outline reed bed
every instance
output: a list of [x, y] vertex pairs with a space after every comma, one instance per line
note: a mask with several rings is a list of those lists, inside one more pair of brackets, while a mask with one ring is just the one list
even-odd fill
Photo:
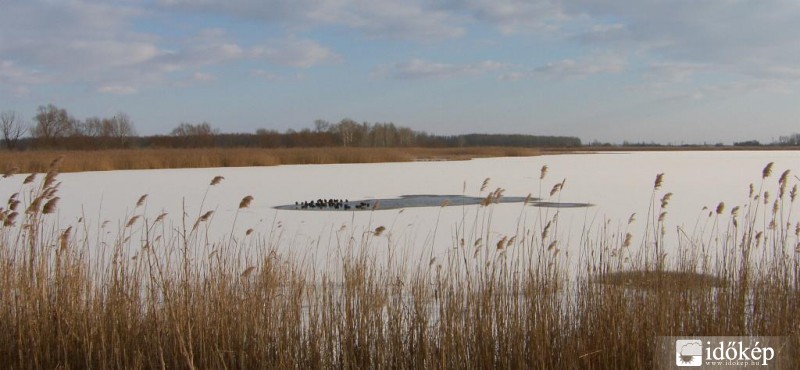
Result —
[[[270, 236], [233, 235], [210, 241], [203, 232], [213, 220], [213, 212], [201, 208], [198, 215], [147, 217], [147, 197], [140, 198], [131, 217], [121, 222], [117, 235], [103, 236], [87, 224], [57, 225], [51, 218], [58, 201], [58, 162], [48, 163], [46, 175], [31, 178], [3, 209], [0, 242], [0, 362], [3, 368], [480, 368], [603, 369], [657, 367], [654, 341], [659, 336], [737, 335], [787, 336], [796, 348], [800, 314], [798, 238], [800, 227], [791, 212], [798, 192], [784, 173], [770, 197], [765, 189], [776, 185], [770, 171], [765, 170], [762, 184], [751, 187], [750, 202], [733, 211], [721, 205], [708, 213], [710, 224], [682, 237], [673, 253], [664, 245], [669, 197], [662, 188], [663, 174], [655, 180], [650, 212], [638, 228], [634, 222], [620, 230], [586, 230], [579, 244], [580, 255], [566, 256], [558, 236], [558, 211], [540, 210], [535, 220], [519, 224], [519, 233], [494, 240], [488, 230], [494, 201], [502, 196], [502, 188], [490, 192], [485, 181], [480, 193], [487, 198], [473, 219], [457, 224], [451, 252], [441, 260], [379, 259], [371, 252], [387, 228], [382, 226], [345, 239], [335, 267], [321, 272], [292, 255], [281, 254]], [[552, 186], [551, 197], [557, 198], [564, 181]], [[214, 178], [208, 187], [213, 192], [223, 179]], [[244, 197], [238, 209], [248, 208], [252, 198]], [[256, 252], [241, 259], [243, 250]], [[547, 181], [545, 168], [539, 181]]]
[[67, 151], [37, 150], [14, 152], [0, 152], [0, 161], [4, 166], [0, 171], [27, 173], [47, 171], [50, 162], [54, 157], [65, 156], [64, 160], [60, 167], [61, 172], [101, 171], [114, 170], [229, 167], [269, 166], [291, 164], [377, 163], [382, 162], [404, 162], [424, 160], [462, 160], [481, 157], [518, 156], [533, 156], [542, 153], [539, 149], [505, 147], [435, 148], [369, 148], [332, 147], [328, 148], [276, 148], [272, 149], [240, 148], [159, 149], [127, 149], [123, 150]]

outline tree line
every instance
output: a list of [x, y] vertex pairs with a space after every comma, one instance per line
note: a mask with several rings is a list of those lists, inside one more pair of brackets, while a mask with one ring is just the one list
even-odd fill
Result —
[[260, 147], [267, 148], [290, 147], [323, 147], [332, 146], [355, 147], [448, 147], [481, 146], [558, 147], [574, 147], [582, 145], [577, 137], [522, 135], [477, 134], [445, 136], [431, 134], [396, 125], [391, 122], [358, 122], [347, 118], [335, 123], [317, 119], [311, 128], [305, 128], [298, 131], [291, 129], [282, 132], [261, 128], [252, 133], [222, 133], [208, 122], [194, 123], [181, 122], [169, 134], [161, 135], [138, 136], [133, 122], [127, 114], [119, 113], [110, 117], [90, 117], [83, 120], [77, 119], [63, 108], [50, 104], [38, 107], [32, 122], [27, 125], [15, 111], [0, 112], [0, 120], [2, 124], [3, 146], [9, 150], [32, 149], [70, 149], [85, 150], [140, 147], [145, 148]]
[[[0, 114], [0, 121], [2, 125], [3, 145], [10, 150], [31, 148], [69, 148], [92, 149], [128, 147], [134, 143], [136, 133], [133, 123], [127, 114], [119, 113], [111, 117], [90, 117], [83, 120], [76, 119], [65, 110], [51, 104], [38, 107], [34, 120], [34, 124], [27, 126], [15, 111], [5, 111]], [[29, 132], [29, 137], [24, 136]]]

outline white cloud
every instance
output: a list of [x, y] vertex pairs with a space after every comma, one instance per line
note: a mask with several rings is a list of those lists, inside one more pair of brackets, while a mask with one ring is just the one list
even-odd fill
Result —
[[652, 84], [648, 83], [639, 85], [630, 86], [626, 88], [629, 91], [640, 93], [646, 93], [656, 97], [660, 101], [713, 100], [724, 99], [739, 95], [756, 94], [789, 94], [793, 93], [797, 90], [790, 82], [778, 80], [761, 79], [759, 80], [743, 80], [714, 84], [700, 84], [699, 86], [694, 84]]
[[624, 72], [628, 65], [627, 60], [614, 56], [598, 56], [593, 58], [573, 59], [565, 59], [540, 66], [528, 71], [511, 71], [500, 76], [500, 80], [514, 81], [529, 78], [540, 78], [557, 80], [570, 79], [578, 79], [598, 74], [616, 74]]
[[275, 64], [292, 67], [301, 68], [309, 68], [321, 64], [335, 63], [342, 60], [342, 57], [313, 40], [290, 38], [285, 40], [272, 41], [263, 46], [254, 47], [251, 52], [252, 56], [256, 58], [261, 58]]
[[763, 77], [770, 78], [781, 79], [785, 79], [797, 81], [800, 81], [800, 64], [796, 65], [774, 65], [766, 66], [758, 71], [757, 74]]
[[147, 13], [145, 4], [134, 2], [107, 4], [90, 0], [77, 0], [66, 2], [32, 1], [11, 1], [4, 3], [0, 16], [0, 84], [6, 85], [6, 90], [27, 91], [38, 85], [57, 84], [82, 85], [100, 93], [131, 94], [152, 86], [190, 86], [191, 82], [206, 81], [215, 77], [199, 72], [202, 67], [260, 59], [269, 63], [298, 68], [306, 68], [341, 60], [340, 56], [328, 48], [313, 40], [292, 37], [267, 41], [261, 45], [246, 45], [220, 28], [203, 29], [192, 36], [165, 37], [134, 31], [133, 23]]
[[20, 66], [14, 62], [9, 60], [0, 60], [0, 84], [21, 85], [31, 85], [42, 84], [51, 81], [53, 78], [38, 70], [25, 68]]
[[557, 1], [543, 0], [538, 1], [520, 0], [475, 0], [463, 1], [455, 0], [449, 2], [447, 7], [457, 13], [464, 14], [478, 22], [490, 24], [505, 34], [512, 34], [525, 31], [532, 32], [553, 31], [559, 29], [563, 23], [572, 18], [562, 11], [561, 7]]
[[[776, 90], [795, 90], [800, 81], [800, 52], [795, 35], [800, 34], [800, 2], [793, 0], [773, 0], [767, 5], [750, 1], [728, 0], [664, 0], [642, 1], [614, 0], [408, 0], [173, 0], [105, 2], [98, 0], [49, 1], [45, 0], [5, 0], [0, 13], [0, 81], [5, 89], [29, 90], [37, 86], [56, 83], [86, 85], [90, 90], [112, 92], [111, 87], [127, 87], [128, 92], [173, 83], [176, 78], [192, 78], [206, 67], [258, 62], [301, 69], [344, 61], [334, 49], [308, 37], [312, 32], [333, 30], [337, 37], [383, 38], [424, 44], [479, 34], [485, 38], [485, 28], [547, 41], [546, 47], [572, 46], [584, 55], [536, 67], [507, 65], [491, 61], [473, 64], [432, 62], [421, 59], [379, 66], [372, 71], [372, 77], [399, 79], [453, 78], [497, 71], [505, 81], [529, 78], [564, 79], [637, 71], [644, 85], [669, 91], [674, 84], [695, 83], [700, 75], [719, 73], [749, 85], [771, 85]], [[192, 13], [207, 14], [210, 19], [227, 18], [225, 22], [244, 19], [291, 37], [275, 37], [261, 41], [219, 28], [208, 28], [186, 37], [197, 24], [186, 16]], [[176, 20], [175, 32], [165, 36], [151, 33], [136, 22], [149, 19]], [[650, 64], [643, 71], [628, 66], [629, 59], [635, 68], [638, 62]], [[620, 56], [597, 58], [597, 54]]]
[[129, 18], [138, 13], [123, 6], [115, 6], [86, 1], [54, 2], [41, 3], [37, 1], [22, 2], [12, 1], [4, 3], [0, 19], [3, 29], [0, 39], [0, 52], [12, 56], [22, 63], [46, 66], [57, 66], [68, 65], [72, 68], [85, 70], [108, 66], [120, 66], [138, 63], [155, 57], [157, 50], [149, 37], [128, 30]]
[[109, 85], [105, 86], [101, 86], [97, 88], [97, 91], [101, 93], [110, 94], [123, 95], [134, 94], [138, 92], [137, 88], [132, 86], [116, 85]]
[[208, 73], [200, 72], [196, 72], [192, 75], [192, 79], [195, 81], [202, 82], [212, 82], [216, 80], [216, 76], [213, 75]]
[[140, 66], [150, 63], [159, 56], [160, 52], [154, 37], [131, 31], [129, 21], [140, 13], [124, 5], [108, 5], [92, 1], [44, 2], [34, 1], [5, 1], [0, 16], [0, 55], [4, 56], [6, 62], [18, 67], [16, 80], [28, 88], [36, 85], [73, 83], [92, 86], [96, 90], [106, 92], [122, 90], [109, 87], [130, 85], [119, 81], [125, 79], [137, 79], [143, 82], [147, 80], [147, 73], [139, 70]]
[[475, 75], [479, 75], [504, 68], [504, 64], [494, 61], [489, 60], [473, 64], [466, 64], [462, 65], [430, 62], [420, 59], [413, 59], [405, 62], [378, 66], [371, 74], [372, 78], [388, 78], [404, 80], [427, 79], [439, 79]]
[[780, 69], [791, 70], [800, 64], [800, 50], [797, 46], [796, 35], [800, 33], [800, 3], [794, 0], [774, 0], [765, 5], [760, 2], [732, 0], [656, 0], [652, 1], [600, 0], [446, 0], [439, 1], [413, 0], [400, 2], [392, 0], [161, 0], [157, 4], [166, 9], [187, 11], [249, 19], [283, 26], [289, 29], [316, 29], [333, 26], [342, 26], [359, 31], [368, 38], [375, 37], [431, 41], [465, 36], [472, 26], [488, 25], [506, 34], [528, 32], [536, 37], [581, 42], [595, 49], [630, 55], [635, 54], [672, 62], [711, 64], [734, 70], [745, 75], [757, 75]]
[[674, 83], [689, 82], [694, 74], [712, 69], [708, 64], [677, 62], [656, 62], [649, 66], [643, 77], [653, 83], [659, 84]]
[[251, 71], [251, 75], [258, 78], [271, 82], [275, 82], [280, 81], [282, 80], [281, 76], [280, 76], [276, 74], [259, 69], [258, 69]]
[[227, 35], [225, 31], [220, 29], [207, 29], [183, 42], [183, 48], [167, 53], [156, 62], [165, 70], [176, 71], [248, 59], [260, 59], [274, 64], [298, 68], [308, 68], [321, 64], [334, 63], [340, 61], [341, 57], [333, 51], [313, 40], [292, 37], [267, 41], [262, 44], [248, 47], [240, 44]]
[[[570, 0], [564, 2], [564, 10], [570, 14], [583, 14], [595, 21], [600, 27], [585, 31], [578, 39], [591, 46], [616, 48], [631, 53], [641, 53], [655, 59], [672, 62], [708, 64], [715, 69], [751, 77], [755, 77], [772, 70], [784, 68], [792, 69], [800, 66], [800, 50], [797, 46], [796, 34], [800, 34], [800, 3], [789, 0], [777, 0], [766, 3], [749, 1], [723, 0], [694, 1], [690, 0], [631, 1], [617, 0]], [[608, 19], [619, 20], [609, 24], [604, 21]]]
[[536, 74], [551, 78], [556, 78], [560, 79], [577, 77], [578, 78], [596, 74], [612, 73], [613, 74], [623, 72], [627, 64], [626, 60], [619, 58], [600, 58], [598, 59], [588, 59], [580, 60], [566, 59], [539, 67], [534, 70]]
[[411, 0], [402, 2], [387, 0], [266, 0], [262, 1], [248, 0], [162, 0], [157, 2], [164, 8], [198, 12], [217, 15], [221, 14], [234, 17], [281, 24], [289, 28], [308, 27], [342, 26], [362, 31], [368, 38], [376, 37], [420, 40], [443, 39], [461, 36], [466, 32], [461, 25], [459, 17], [444, 9], [437, 8], [436, 3], [423, 0]]

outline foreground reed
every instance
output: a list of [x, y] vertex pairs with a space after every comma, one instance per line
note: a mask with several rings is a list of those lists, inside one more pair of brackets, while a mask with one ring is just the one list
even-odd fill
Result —
[[[201, 208], [197, 216], [184, 215], [174, 222], [164, 213], [151, 220], [143, 210], [147, 197], [140, 198], [133, 213], [110, 239], [82, 222], [63, 228], [50, 219], [58, 200], [58, 162], [49, 164], [46, 175], [27, 178], [21, 192], [11, 197], [3, 211], [0, 239], [0, 361], [5, 368], [612, 368], [654, 368], [654, 343], [657, 336], [734, 335], [788, 336], [796, 347], [800, 312], [798, 238], [800, 227], [792, 217], [797, 191], [786, 172], [779, 181], [777, 193], [767, 193], [772, 171], [764, 171], [764, 183], [751, 187], [750, 204], [726, 213], [724, 205], [708, 211], [709, 222], [694, 233], [682, 233], [675, 250], [664, 246], [669, 195], [661, 190], [663, 178], [660, 174], [654, 186], [650, 212], [640, 228], [632, 221], [624, 231], [587, 230], [579, 245], [580, 255], [566, 257], [558, 233], [558, 211], [540, 211], [537, 220], [520, 225], [518, 234], [498, 238], [489, 233], [493, 201], [502, 196], [502, 189], [486, 191], [487, 180], [481, 190], [486, 199], [472, 221], [463, 220], [447, 258], [417, 261], [380, 259], [370, 252], [388, 230], [382, 226], [344, 240], [335, 268], [322, 272], [289, 254], [282, 254], [269, 236], [229, 235], [216, 242], [204, 233], [214, 214]], [[551, 189], [552, 198], [566, 185], [562, 180]], [[214, 178], [208, 188], [225, 185], [223, 178]], [[238, 208], [248, 208], [253, 197], [244, 197]], [[643, 233], [640, 246], [633, 243], [635, 232]]]

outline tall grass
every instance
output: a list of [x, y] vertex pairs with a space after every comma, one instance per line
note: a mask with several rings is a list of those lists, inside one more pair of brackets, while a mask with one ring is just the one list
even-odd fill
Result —
[[[651, 368], [656, 366], [655, 340], [659, 336], [734, 335], [789, 336], [796, 347], [800, 313], [798, 239], [800, 228], [792, 214], [798, 192], [785, 174], [771, 195], [766, 189], [775, 185], [768, 170], [764, 172], [763, 183], [752, 186], [749, 203], [734, 211], [711, 210], [694, 232], [679, 231], [678, 245], [671, 249], [666, 244], [668, 199], [659, 180], [654, 186], [650, 212], [638, 228], [633, 221], [620, 231], [604, 226], [586, 229], [576, 249], [559, 239], [557, 211], [541, 211], [533, 221], [521, 217], [517, 234], [497, 237], [489, 231], [494, 200], [502, 196], [502, 189], [480, 192], [487, 198], [473, 219], [464, 218], [447, 257], [419, 262], [402, 259], [380, 260], [373, 252], [378, 243], [392, 243], [385, 226], [344, 239], [336, 267], [321, 272], [295, 256], [280, 253], [272, 237], [248, 233], [210, 241], [205, 232], [214, 215], [203, 208], [197, 215], [147, 217], [147, 197], [140, 198], [133, 213], [111, 237], [83, 223], [62, 227], [51, 216], [57, 201], [58, 162], [47, 166], [47, 175], [28, 179], [2, 212], [4, 226], [0, 232], [0, 363], [5, 368], [556, 368]], [[632, 233], [642, 235], [640, 246], [632, 242]], [[252, 199], [244, 198], [238, 208], [246, 208]], [[564, 181], [549, 196], [557, 198]], [[208, 188], [222, 186], [216, 177]], [[581, 251], [568, 257], [564, 250]]]
[[432, 148], [367, 148], [334, 147], [330, 148], [279, 148], [271, 149], [237, 148], [165, 149], [140, 149], [85, 151], [46, 151], [0, 152], [0, 161], [4, 166], [0, 171], [29, 173], [46, 171], [53, 157], [64, 155], [65, 159], [59, 168], [63, 172], [96, 171], [142, 169], [226, 167], [271, 166], [285, 164], [316, 164], [402, 162], [421, 160], [460, 160], [479, 157], [516, 156], [532, 156], [542, 153], [539, 149], [504, 147]]

